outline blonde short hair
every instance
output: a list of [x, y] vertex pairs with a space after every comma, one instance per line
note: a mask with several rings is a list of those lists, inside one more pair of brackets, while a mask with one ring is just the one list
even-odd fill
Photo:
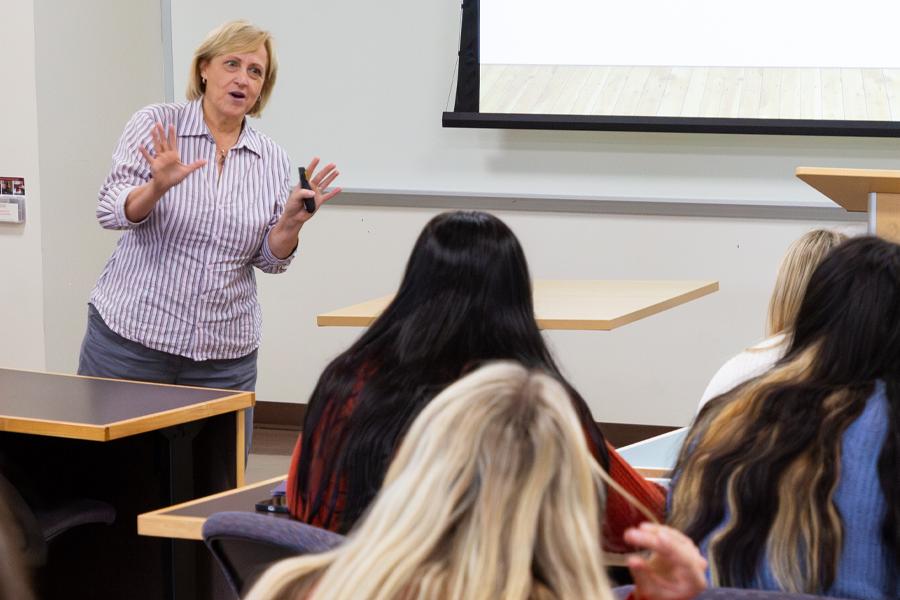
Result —
[[767, 324], [767, 335], [772, 336], [792, 329], [811, 275], [826, 256], [837, 246], [848, 239], [846, 235], [835, 231], [824, 229], [817, 229], [809, 232], [793, 242], [785, 255], [779, 268], [774, 289], [770, 299]]
[[191, 64], [186, 93], [187, 100], [195, 100], [201, 98], [205, 90], [201, 75], [202, 66], [214, 58], [229, 53], [251, 52], [262, 46], [266, 49], [268, 62], [259, 98], [249, 112], [250, 116], [259, 117], [273, 90], [277, 75], [278, 65], [271, 34], [242, 19], [225, 23], [211, 31], [195, 51]]

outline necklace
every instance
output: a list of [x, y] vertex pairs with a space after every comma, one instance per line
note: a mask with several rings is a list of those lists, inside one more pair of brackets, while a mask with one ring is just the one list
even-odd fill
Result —
[[225, 162], [228, 151], [224, 149], [217, 149], [217, 159], [218, 165], [221, 169], [223, 167]]

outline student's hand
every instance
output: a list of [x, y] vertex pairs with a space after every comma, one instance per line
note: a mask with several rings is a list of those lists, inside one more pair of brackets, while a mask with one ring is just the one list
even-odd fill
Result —
[[648, 556], [631, 555], [628, 560], [628, 565], [635, 583], [634, 597], [638, 600], [686, 600], [694, 597], [706, 588], [705, 572], [707, 563], [691, 539], [671, 527], [644, 522], [640, 527], [627, 530], [624, 535], [625, 541], [632, 545], [650, 551]]

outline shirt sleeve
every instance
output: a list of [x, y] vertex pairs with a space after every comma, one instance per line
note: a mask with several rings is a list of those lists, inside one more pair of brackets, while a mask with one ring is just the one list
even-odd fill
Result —
[[280, 218], [284, 211], [286, 202], [290, 194], [292, 187], [290, 177], [290, 161], [282, 150], [278, 156], [276, 169], [278, 170], [277, 179], [280, 183], [276, 192], [275, 208], [267, 226], [260, 249], [251, 261], [254, 266], [267, 273], [276, 274], [285, 272], [296, 255], [299, 244], [289, 256], [283, 259], [277, 258], [272, 252], [269, 243], [269, 234]]
[[[666, 493], [663, 488], [649, 481], [642, 476], [621, 457], [612, 446], [607, 443], [607, 449], [609, 456], [609, 476], [654, 515], [659, 522], [665, 522]], [[605, 550], [619, 553], [630, 552], [635, 550], [624, 541], [624, 533], [628, 528], [634, 527], [647, 520], [644, 514], [637, 509], [623, 496], [608, 486], [607, 491], [605, 518], [603, 529], [603, 545]]]
[[129, 221], [125, 215], [125, 201], [132, 190], [150, 180], [151, 174], [148, 165], [138, 148], [141, 144], [148, 148], [151, 143], [150, 137], [153, 124], [151, 116], [143, 111], [139, 111], [128, 122], [113, 153], [112, 167], [100, 190], [96, 214], [98, 221], [103, 228], [117, 230], [135, 228], [148, 220], [150, 216], [139, 222]]

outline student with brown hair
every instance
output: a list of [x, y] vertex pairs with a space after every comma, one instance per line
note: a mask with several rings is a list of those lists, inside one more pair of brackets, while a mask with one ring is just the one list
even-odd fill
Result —
[[799, 308], [787, 353], [771, 370], [708, 402], [691, 427], [675, 471], [669, 523], [691, 536], [708, 558], [712, 585], [785, 590], [864, 600], [883, 600], [900, 598], [900, 294], [900, 246], [871, 236], [852, 239], [833, 250], [813, 272]]

